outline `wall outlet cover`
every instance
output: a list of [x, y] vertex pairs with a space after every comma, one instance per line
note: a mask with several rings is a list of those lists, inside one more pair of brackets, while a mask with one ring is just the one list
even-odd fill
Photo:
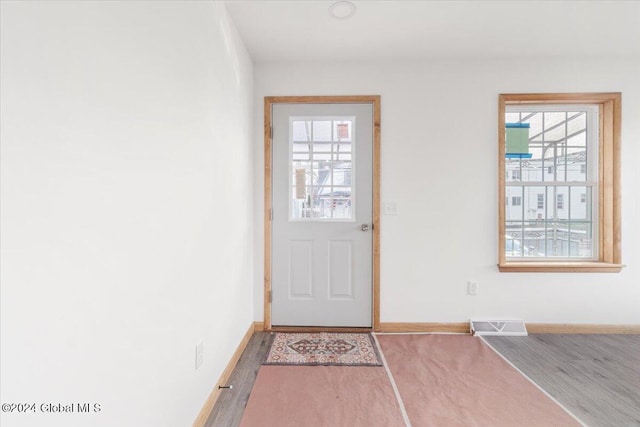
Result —
[[469, 281], [468, 283], [468, 287], [467, 291], [468, 295], [472, 295], [474, 296], [478, 294], [478, 282], [476, 281]]
[[395, 202], [385, 202], [384, 205], [383, 211], [385, 215], [398, 215], [399, 213], [398, 204]]

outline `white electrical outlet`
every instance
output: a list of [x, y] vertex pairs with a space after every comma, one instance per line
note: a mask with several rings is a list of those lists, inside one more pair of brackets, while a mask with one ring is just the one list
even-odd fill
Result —
[[201, 341], [196, 345], [195, 360], [195, 369], [199, 369], [203, 362], [203, 342]]
[[468, 287], [467, 291], [468, 295], [472, 295], [474, 296], [478, 294], [478, 282], [476, 281], [468, 281]]

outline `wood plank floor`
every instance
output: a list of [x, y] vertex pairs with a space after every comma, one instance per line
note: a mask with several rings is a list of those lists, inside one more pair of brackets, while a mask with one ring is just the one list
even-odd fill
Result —
[[[640, 335], [581, 335], [533, 334], [526, 337], [486, 337], [487, 341], [506, 358], [586, 424], [591, 427], [626, 426], [640, 426]], [[224, 391], [218, 400], [206, 424], [207, 427], [235, 427], [239, 424], [260, 366], [274, 338], [270, 333], [259, 332], [252, 337], [230, 379], [233, 389]]]
[[486, 337], [486, 341], [538, 385], [568, 409], [583, 422], [592, 427], [607, 426], [640, 426], [640, 335], [583, 335], [533, 334], [526, 337]]
[[263, 332], [256, 332], [250, 340], [232, 374], [228, 383], [233, 385], [233, 389], [228, 389], [224, 390], [218, 399], [205, 425], [207, 427], [235, 427], [239, 425], [243, 413], [256, 377], [261, 365], [270, 347], [274, 337], [272, 334]]

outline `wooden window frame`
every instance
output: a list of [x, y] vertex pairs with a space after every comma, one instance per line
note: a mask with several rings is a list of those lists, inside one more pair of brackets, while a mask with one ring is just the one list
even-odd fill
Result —
[[[621, 147], [621, 93], [538, 93], [534, 94], [500, 94], [498, 109], [498, 168], [499, 202], [498, 267], [500, 272], [619, 272], [624, 267], [621, 263], [621, 189], [620, 185]], [[505, 168], [505, 113], [507, 105], [526, 105], [528, 104], [552, 105], [557, 104], [586, 104], [597, 105], [599, 109], [598, 174], [598, 191], [599, 195], [598, 210], [598, 259], [594, 261], [554, 261], [549, 259], [530, 261], [521, 261], [507, 260], [505, 252], [505, 197], [506, 191]]]

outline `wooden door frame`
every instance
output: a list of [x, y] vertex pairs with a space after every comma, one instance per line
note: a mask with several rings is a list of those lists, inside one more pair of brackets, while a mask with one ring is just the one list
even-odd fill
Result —
[[372, 328], [334, 328], [312, 327], [288, 327], [279, 329], [294, 330], [380, 330], [380, 163], [381, 107], [381, 98], [378, 94], [370, 96], [296, 96], [264, 97], [264, 104], [264, 328], [268, 331], [274, 330], [271, 324], [271, 281], [272, 255], [271, 251], [272, 235], [272, 221], [271, 217], [272, 205], [272, 108], [274, 104], [371, 104], [373, 108], [373, 213], [372, 272]]

